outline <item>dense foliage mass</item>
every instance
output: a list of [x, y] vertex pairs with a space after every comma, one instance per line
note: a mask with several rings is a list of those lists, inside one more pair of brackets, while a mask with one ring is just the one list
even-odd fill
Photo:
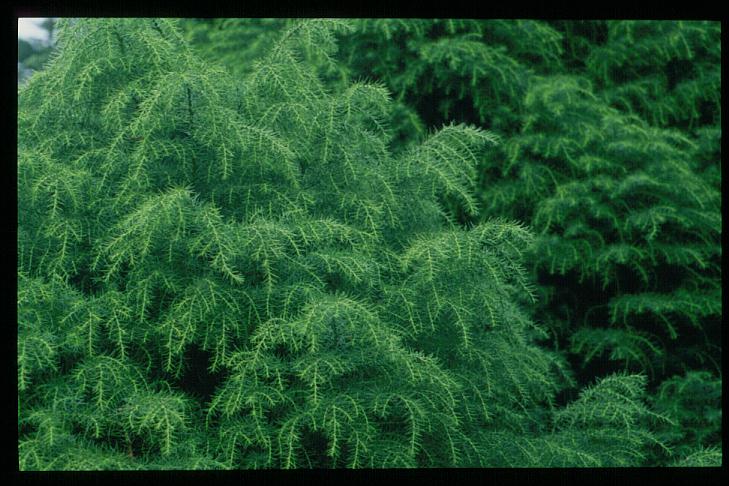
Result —
[[[475, 217], [457, 201], [445, 198], [444, 203], [461, 222], [478, 222], [493, 217], [507, 217], [527, 223], [538, 235], [525, 261], [533, 269], [540, 300], [532, 315], [550, 330], [556, 349], [566, 349], [582, 384], [612, 368], [646, 372], [655, 400], [666, 405], [672, 400], [675, 422], [669, 435], [679, 457], [698, 447], [720, 447], [721, 329], [721, 173], [721, 27], [718, 22], [644, 21], [425, 20], [376, 19], [356, 21], [356, 29], [342, 38], [342, 54], [349, 77], [371, 76], [383, 82], [410, 111], [394, 120], [396, 133], [421, 134], [425, 128], [453, 119], [490, 128], [505, 141], [482, 157], [477, 167], [480, 213]], [[683, 401], [676, 390], [695, 387], [698, 382], [709, 389], [703, 407], [678, 413]], [[196, 32], [220, 30], [219, 35], [232, 38], [238, 28], [219, 29], [218, 21], [194, 22]], [[698, 442], [686, 440], [685, 429], [704, 437]], [[674, 456], [652, 458], [657, 463], [672, 463]], [[201, 52], [207, 53], [210, 45], [198, 40]]]
[[57, 47], [48, 65], [18, 90], [18, 340], [19, 460], [21, 469], [210, 469], [214, 468], [713, 465], [721, 463], [720, 106], [720, 26], [715, 23], [242, 19], [190, 20], [97, 19], [60, 21]]

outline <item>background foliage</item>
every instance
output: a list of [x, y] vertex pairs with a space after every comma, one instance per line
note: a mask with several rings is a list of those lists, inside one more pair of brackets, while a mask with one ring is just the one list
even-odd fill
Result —
[[590, 22], [403, 20], [304, 21], [280, 19], [151, 20], [62, 20], [53, 59], [19, 91], [18, 381], [21, 469], [511, 466], [717, 465], [721, 463], [721, 212], [720, 25], [712, 22]]

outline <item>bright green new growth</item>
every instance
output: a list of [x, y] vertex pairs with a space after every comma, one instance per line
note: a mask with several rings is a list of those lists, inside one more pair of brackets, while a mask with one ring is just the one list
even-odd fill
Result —
[[597, 383], [567, 408], [555, 408], [555, 395], [569, 381], [559, 357], [536, 347], [533, 338], [543, 334], [522, 308], [534, 294], [520, 261], [532, 238], [521, 225], [497, 219], [463, 230], [452, 225], [438, 195], [449, 194], [475, 213], [474, 168], [481, 152], [495, 143], [493, 135], [471, 126], [449, 125], [396, 156], [389, 151], [389, 94], [380, 84], [356, 83], [336, 92], [325, 88], [301, 51], [329, 60], [335, 48], [333, 29], [346, 28], [346, 22], [306, 21], [294, 24], [240, 82], [194, 57], [171, 20], [63, 20], [56, 55], [19, 93], [18, 183], [19, 187], [18, 298], [19, 457], [21, 469], [76, 469], [310, 467], [637, 465], [654, 439], [646, 427], [651, 415], [642, 403], [643, 378], [619, 374]]

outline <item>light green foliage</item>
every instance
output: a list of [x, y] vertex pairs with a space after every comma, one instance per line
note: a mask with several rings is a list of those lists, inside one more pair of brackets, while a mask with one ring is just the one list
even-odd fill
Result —
[[[451, 195], [476, 213], [475, 166], [497, 138], [477, 127], [451, 124], [398, 152], [391, 151], [391, 101], [381, 84], [357, 82], [333, 89], [318, 77], [320, 62], [334, 62], [334, 32], [347, 29], [348, 21], [309, 20], [292, 23], [240, 79], [201, 60], [189, 49], [175, 21], [151, 19], [91, 19], [61, 21], [58, 50], [47, 68], [33, 76], [19, 92], [18, 182], [19, 186], [19, 448], [21, 469], [195, 469], [228, 468], [622, 465], [639, 464], [654, 438], [644, 420], [643, 379], [633, 375], [608, 377], [565, 408], [557, 405], [556, 394], [572, 383], [562, 356], [540, 349], [534, 340], [545, 333], [527, 314], [535, 293], [521, 262], [533, 238], [523, 225], [495, 218], [466, 229], [454, 226], [440, 196]], [[506, 441], [524, 451], [545, 449], [547, 453], [503, 456]]]

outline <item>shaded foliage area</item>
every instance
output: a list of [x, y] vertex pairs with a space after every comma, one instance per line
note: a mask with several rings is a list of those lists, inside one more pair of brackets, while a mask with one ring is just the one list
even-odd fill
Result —
[[[59, 23], [58, 45], [48, 65], [19, 90], [18, 136], [18, 302], [19, 464], [25, 470], [277, 468], [312, 467], [556, 466], [640, 465], [663, 444], [656, 425], [675, 420], [650, 410], [643, 373], [621, 372], [595, 379], [567, 404], [558, 403], [557, 394], [574, 386], [563, 356], [536, 344], [548, 333], [529, 316], [536, 293], [522, 259], [534, 244], [532, 231], [511, 220], [494, 217], [466, 227], [458, 226], [447, 202], [455, 201], [469, 214], [478, 214], [477, 166], [499, 141], [492, 133], [468, 124], [448, 124], [394, 150], [390, 93], [382, 84], [327, 79], [336, 65], [336, 37], [354, 29], [349, 21], [309, 20], [290, 23], [240, 76], [204, 61], [189, 47], [176, 21], [154, 19], [65, 19]], [[686, 460], [703, 461], [709, 450]]]

